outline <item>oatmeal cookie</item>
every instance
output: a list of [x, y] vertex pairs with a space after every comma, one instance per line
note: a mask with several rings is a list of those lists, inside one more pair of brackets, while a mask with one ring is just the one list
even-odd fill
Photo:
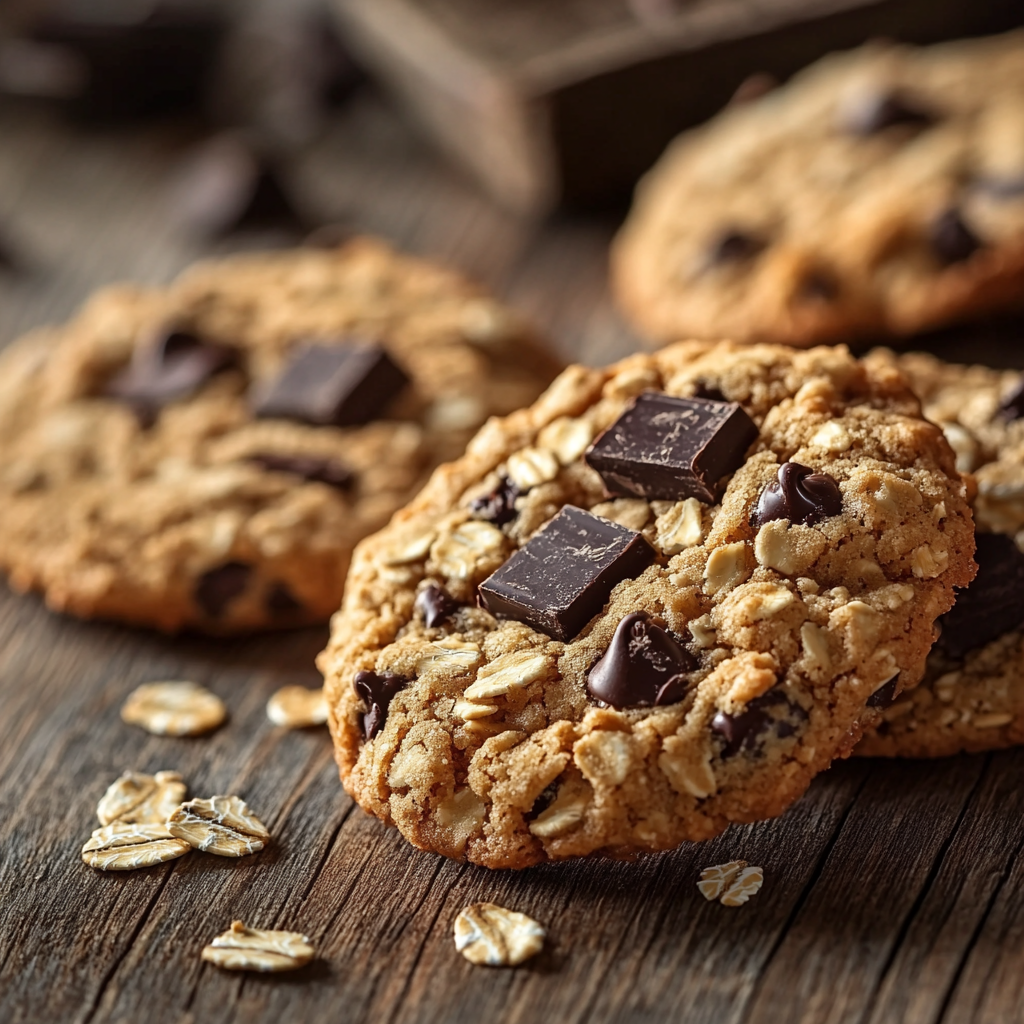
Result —
[[829, 56], [757, 101], [729, 107], [708, 124], [680, 135], [638, 188], [633, 210], [613, 246], [613, 285], [622, 308], [641, 331], [659, 343], [690, 337], [783, 342], [800, 346], [864, 335], [901, 336], [984, 312], [1021, 305], [1024, 282], [1024, 32], [922, 48], [873, 43], [854, 51]]
[[973, 524], [952, 452], [938, 428], [924, 420], [903, 376], [885, 359], [854, 360], [845, 348], [797, 349], [686, 342], [603, 369], [568, 368], [534, 406], [486, 425], [459, 460], [436, 471], [425, 491], [357, 551], [329, 646], [319, 658], [342, 781], [358, 802], [420, 847], [492, 867], [517, 867], [574, 856], [662, 849], [716, 835], [729, 824], [779, 815], [835, 757], [845, 756], [885, 706], [921, 679], [936, 620], [973, 575]]
[[856, 753], [869, 756], [941, 757], [961, 752], [977, 752], [1024, 744], [1024, 532], [1024, 378], [1017, 372], [945, 363], [929, 355], [913, 353], [898, 358], [889, 353], [877, 353], [895, 362], [908, 376], [921, 399], [926, 415], [941, 426], [956, 454], [959, 470], [971, 474], [974, 512], [979, 532], [977, 539], [978, 577], [958, 597], [953, 610], [939, 619], [940, 636], [929, 658], [924, 683], [883, 712], [883, 723], [867, 731]]
[[174, 631], [187, 626], [218, 633], [325, 621], [339, 604], [352, 549], [414, 495], [438, 463], [458, 456], [489, 415], [507, 413], [535, 399], [558, 370], [520, 320], [461, 277], [362, 238], [333, 251], [307, 250], [244, 256], [198, 265], [165, 289], [118, 286], [99, 293], [70, 324], [26, 335], [0, 356], [0, 562], [17, 590], [42, 590], [50, 607], [84, 617], [110, 618]]

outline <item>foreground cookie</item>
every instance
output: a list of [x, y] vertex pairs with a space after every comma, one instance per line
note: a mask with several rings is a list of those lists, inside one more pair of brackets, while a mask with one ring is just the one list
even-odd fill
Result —
[[198, 265], [166, 290], [117, 287], [98, 295], [71, 324], [23, 338], [0, 357], [0, 563], [18, 590], [41, 589], [51, 607], [82, 616], [101, 616], [173, 630], [186, 626], [221, 632], [324, 621], [339, 604], [352, 547], [414, 495], [436, 463], [457, 456], [486, 417], [530, 403], [556, 372], [515, 317], [458, 276], [396, 253], [377, 241], [359, 240], [335, 251], [302, 250]]
[[825, 58], [782, 88], [753, 103], [731, 107], [707, 125], [681, 135], [639, 186], [633, 211], [613, 247], [613, 285], [622, 307], [640, 330], [659, 342], [694, 336], [775, 341], [804, 345], [868, 333], [901, 335], [1020, 302], [1024, 280], [1024, 32], [921, 49], [876, 44]]
[[486, 426], [459, 461], [439, 469], [416, 500], [357, 551], [330, 645], [320, 658], [342, 780], [364, 809], [395, 825], [417, 846], [493, 867], [516, 867], [599, 851], [657, 850], [713, 836], [732, 822], [780, 814], [835, 757], [845, 755], [887, 704], [920, 679], [937, 618], [972, 576], [973, 527], [952, 454], [938, 428], [924, 421], [902, 377], [883, 360], [857, 362], [843, 348], [811, 350], [684, 343], [601, 370], [571, 367], [533, 407]]
[[1019, 373], [947, 364], [927, 355], [911, 354], [894, 361], [908, 374], [930, 418], [939, 423], [957, 454], [958, 468], [973, 475], [977, 490], [973, 502], [978, 527], [977, 546], [978, 576], [966, 590], [959, 593], [954, 608], [938, 621], [942, 632], [929, 658], [924, 683], [884, 712], [884, 722], [866, 733], [856, 752], [862, 755], [925, 757], [947, 756], [963, 751], [980, 752], [1024, 743], [1024, 554], [1019, 547], [1024, 538], [1024, 380]]

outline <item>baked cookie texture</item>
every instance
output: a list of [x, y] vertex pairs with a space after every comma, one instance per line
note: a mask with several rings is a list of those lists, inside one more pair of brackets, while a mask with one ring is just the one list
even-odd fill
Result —
[[781, 342], [801, 346], [867, 335], [902, 335], [1024, 302], [1024, 31], [1001, 36], [921, 48], [874, 43], [853, 51], [828, 56], [760, 100], [729, 107], [706, 125], [682, 134], [638, 186], [633, 209], [612, 248], [612, 285], [621, 307], [639, 331], [658, 343], [689, 337]]
[[[508, 412], [534, 400], [559, 370], [528, 327], [484, 292], [455, 274], [396, 252], [380, 241], [360, 238], [334, 251], [304, 249], [197, 264], [168, 288], [112, 287], [95, 296], [69, 324], [31, 332], [0, 355], [0, 562], [15, 589], [43, 591], [50, 607], [84, 617], [103, 617], [175, 631], [187, 626], [220, 633], [327, 620], [338, 608], [353, 545], [380, 527], [419, 490], [434, 466], [461, 453], [467, 441], [490, 415]], [[253, 415], [254, 400], [302, 345], [312, 342], [330, 348], [355, 341], [380, 344], [412, 382], [366, 422], [340, 427]], [[199, 383], [192, 392], [139, 416], [128, 401], [108, 396], [111, 387], [159, 338], [180, 330], [208, 345], [227, 347], [231, 363]]]
[[[835, 757], [847, 755], [887, 701], [920, 681], [936, 621], [973, 574], [973, 523], [951, 451], [938, 428], [924, 420], [902, 376], [887, 360], [854, 360], [844, 347], [800, 351], [781, 347], [685, 342], [602, 369], [568, 368], [534, 406], [486, 425], [459, 460], [437, 470], [422, 493], [382, 531], [359, 545], [328, 648], [320, 656], [341, 779], [363, 808], [396, 827], [416, 846], [491, 867], [518, 867], [586, 854], [660, 850], [713, 836], [730, 824], [779, 815]], [[587, 446], [645, 391], [739, 401], [759, 430], [716, 503], [611, 497], [583, 457]], [[601, 610], [568, 641], [558, 641], [518, 621], [496, 618], [475, 603], [479, 586], [569, 503], [641, 534], [655, 550], [654, 564], [615, 586]], [[671, 633], [692, 667], [674, 704], [629, 708], [602, 706], [587, 694], [588, 673], [607, 650], [622, 619], [638, 611]], [[810, 527], [774, 520], [754, 530], [749, 513], [787, 459], [832, 477], [841, 493], [841, 512]]]
[[[1024, 594], [1018, 589], [981, 597], [982, 605], [974, 615], [982, 621], [1014, 614], [1006, 605], [1020, 606], [1019, 620], [1000, 635], [987, 639], [984, 630], [977, 631], [983, 642], [951, 657], [940, 642], [930, 655], [924, 683], [883, 712], [883, 722], [867, 731], [856, 753], [871, 756], [935, 757], [1010, 747], [1024, 742], [1024, 628]], [[1019, 372], [950, 364], [926, 354], [912, 353], [901, 357], [879, 351], [874, 358], [888, 358], [906, 374], [923, 403], [925, 414], [941, 426], [955, 451], [959, 470], [969, 476], [978, 531], [1011, 537], [1019, 549], [1024, 542], [1024, 412], [1022, 377]], [[957, 600], [969, 602], [974, 595], [970, 589]], [[995, 551], [1005, 570], [1006, 552]]]

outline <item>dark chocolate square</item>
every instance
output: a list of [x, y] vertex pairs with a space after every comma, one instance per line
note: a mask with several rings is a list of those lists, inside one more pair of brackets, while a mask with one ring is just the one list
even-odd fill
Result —
[[258, 417], [290, 419], [315, 425], [358, 426], [380, 417], [384, 408], [408, 383], [408, 378], [381, 346], [366, 343], [308, 345], [298, 350], [279, 375], [255, 402], [255, 413]]
[[558, 640], [570, 641], [604, 606], [614, 586], [623, 580], [636, 577], [654, 560], [655, 552], [641, 534], [570, 505], [564, 508], [479, 587], [481, 603], [495, 616], [519, 620]]
[[636, 496], [648, 499], [680, 500], [691, 497], [712, 504], [717, 498], [717, 484], [742, 464], [747, 450], [759, 433], [757, 426], [737, 403], [694, 398], [681, 398], [649, 391], [640, 395], [612, 426], [602, 434], [586, 453], [585, 459], [600, 475], [611, 494]]

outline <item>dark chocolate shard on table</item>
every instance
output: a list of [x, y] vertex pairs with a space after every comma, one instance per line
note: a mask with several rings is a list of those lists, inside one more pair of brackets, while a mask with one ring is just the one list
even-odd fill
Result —
[[281, 372], [256, 398], [254, 410], [257, 417], [289, 419], [314, 425], [345, 427], [362, 425], [380, 417], [388, 403], [408, 384], [408, 378], [380, 345], [352, 343], [329, 345], [308, 345], [298, 350]]
[[669, 632], [653, 623], [646, 612], [635, 612], [623, 618], [616, 629], [608, 649], [587, 675], [587, 689], [593, 697], [613, 707], [660, 706], [677, 703], [685, 696], [687, 685], [686, 674], [696, 668], [696, 660]]
[[1009, 632], [1019, 629], [1024, 623], [1024, 555], [1010, 536], [998, 533], [979, 533], [976, 537], [975, 559], [978, 565], [978, 574], [968, 587], [958, 593], [954, 606], [939, 619], [941, 632], [936, 647], [952, 659], [961, 659], [971, 650], [982, 646]]
[[570, 504], [565, 507], [479, 587], [480, 603], [495, 616], [518, 620], [558, 640], [571, 641], [604, 606], [614, 586], [623, 580], [638, 577], [655, 558], [655, 552], [642, 535]]
[[125, 402], [132, 408], [144, 426], [152, 425], [163, 406], [192, 395], [217, 373], [237, 365], [237, 352], [230, 347], [204, 340], [188, 330], [172, 329], [157, 336], [151, 343], [139, 346], [134, 351], [131, 361], [106, 384], [103, 395]]
[[750, 516], [751, 525], [756, 529], [771, 521], [782, 520], [810, 526], [842, 512], [842, 496], [836, 481], [829, 475], [815, 472], [810, 468], [797, 463], [786, 462], [779, 467], [776, 478], [764, 488]]
[[403, 676], [389, 672], [378, 673], [370, 671], [360, 671], [355, 674], [353, 685], [357, 695], [364, 703], [367, 709], [361, 714], [365, 740], [372, 740], [385, 725], [391, 699], [411, 681]]
[[610, 493], [652, 499], [678, 500], [693, 497], [707, 504], [717, 500], [719, 482], [742, 464], [747, 450], [758, 435], [758, 428], [739, 404], [696, 398], [682, 398], [655, 392], [648, 392], [640, 395], [615, 423], [598, 438], [585, 455], [586, 462], [598, 472]]

